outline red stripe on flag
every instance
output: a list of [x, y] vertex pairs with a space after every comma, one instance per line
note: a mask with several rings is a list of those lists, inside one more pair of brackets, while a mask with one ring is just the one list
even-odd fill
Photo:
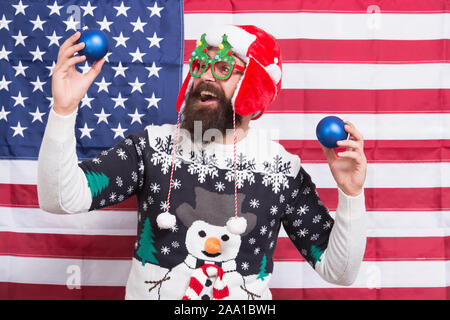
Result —
[[299, 1], [285, 0], [269, 1], [247, 0], [234, 1], [212, 0], [209, 1], [207, 6], [203, 0], [184, 0], [184, 13], [247, 13], [268, 12], [272, 13], [283, 12], [319, 12], [324, 13], [328, 12], [359, 13], [366, 13], [370, 5], [376, 5], [382, 13], [439, 13], [450, 12], [449, 6], [445, 1], [439, 0], [431, 0], [423, 1], [419, 0], [405, 1], [371, 2], [356, 0], [337, 1], [331, 0], [324, 0], [320, 1], [310, 0]]
[[386, 114], [397, 113], [446, 113], [450, 112], [450, 89], [398, 89], [386, 90], [382, 89], [372, 90], [342, 89], [282, 89], [279, 96], [272, 105], [267, 108], [266, 113], [350, 113], [367, 114], [382, 113]]
[[[304, 39], [277, 39], [282, 53], [283, 63], [368, 63], [381, 64], [428, 63], [445, 63], [450, 61], [450, 39], [422, 40], [379, 40], [375, 39], [365, 40]], [[185, 40], [184, 61], [187, 64], [196, 45], [196, 40]]]
[[[366, 250], [364, 256], [364, 261], [401, 261], [430, 260], [437, 261], [450, 259], [450, 237], [367, 237]], [[273, 257], [274, 261], [305, 261], [289, 238], [281, 237], [277, 240], [277, 245]]]
[[[382, 288], [378, 289], [358, 288], [271, 288], [272, 296], [274, 300], [328, 300], [332, 299], [373, 300], [410, 300], [414, 299], [427, 300], [447, 300], [450, 293], [450, 287], [422, 287], [418, 288], [410, 287], [405, 288]], [[125, 296], [125, 287], [113, 286], [82, 286], [78, 289], [70, 289], [63, 285], [31, 284], [4, 282], [0, 282], [0, 300], [76, 300], [80, 299], [87, 300], [122, 300]]]
[[[23, 233], [9, 232], [0, 232], [0, 255], [30, 257], [53, 258], [125, 260], [131, 260], [136, 236], [75, 235], [68, 234]], [[450, 259], [450, 237], [368, 237], [363, 261], [400, 261], [427, 260], [437, 261]], [[279, 237], [273, 257], [274, 261], [305, 261], [288, 237]]]
[[[441, 188], [365, 188], [366, 208], [369, 211], [408, 211], [412, 210], [423, 211], [433, 211], [450, 210], [450, 187], [443, 187]], [[0, 206], [11, 207], [26, 207], [39, 208], [35, 185], [20, 185], [0, 184]], [[338, 198], [337, 188], [317, 188], [318, 192], [325, 205], [331, 210], [335, 210], [337, 206]], [[131, 198], [114, 206], [100, 210], [100, 212], [112, 210], [131, 211], [136, 211], [137, 207], [135, 197]], [[14, 193], [18, 191], [21, 195], [19, 198]]]
[[[397, 163], [428, 162], [446, 162], [450, 161], [450, 139], [434, 140], [364, 140], [364, 153], [369, 163]], [[300, 157], [303, 163], [328, 163], [318, 140], [280, 140], [279, 142], [287, 151]], [[344, 151], [346, 148], [336, 148], [336, 151]]]
[[406, 287], [404, 288], [382, 288], [378, 289], [362, 288], [294, 288], [290, 289], [286, 288], [272, 288], [271, 291], [274, 300], [447, 300], [450, 293], [450, 287]]

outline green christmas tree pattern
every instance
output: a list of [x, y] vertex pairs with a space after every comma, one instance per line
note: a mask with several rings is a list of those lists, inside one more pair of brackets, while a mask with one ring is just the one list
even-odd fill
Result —
[[87, 171], [85, 174], [86, 177], [88, 182], [88, 185], [90, 189], [92, 197], [96, 196], [96, 195], [101, 193], [109, 184], [109, 179], [104, 173], [100, 172], [101, 173], [91, 171]]
[[154, 236], [149, 219], [147, 218], [145, 221], [143, 230], [140, 237], [139, 244], [140, 246], [137, 252], [142, 261], [143, 267], [147, 261], [154, 264], [159, 264], [154, 254], [154, 253], [158, 252], [157, 251], [153, 244], [154, 242]]
[[265, 280], [265, 276], [266, 278], [269, 274], [266, 272], [266, 268], [267, 260], [266, 255], [264, 255], [261, 261], [260, 271], [258, 275], [257, 279], [261, 279], [263, 281]]
[[313, 259], [314, 265], [319, 261], [321, 261], [321, 257], [324, 251], [317, 247], [313, 245], [312, 244], [310, 252]]

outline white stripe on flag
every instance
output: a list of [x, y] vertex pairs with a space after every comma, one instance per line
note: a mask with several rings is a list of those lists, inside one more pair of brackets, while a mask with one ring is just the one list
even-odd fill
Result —
[[187, 40], [198, 39], [205, 30], [205, 25], [210, 28], [224, 24], [245, 25], [255, 25], [268, 32], [278, 39], [306, 38], [317, 39], [331, 39], [344, 40], [367, 39], [402, 40], [424, 40], [450, 38], [450, 28], [443, 27], [450, 24], [450, 13], [432, 14], [380, 14], [376, 16], [372, 14], [338, 13], [303, 13], [258, 13], [224, 14], [211, 13], [205, 14], [188, 14], [184, 16], [185, 36]]

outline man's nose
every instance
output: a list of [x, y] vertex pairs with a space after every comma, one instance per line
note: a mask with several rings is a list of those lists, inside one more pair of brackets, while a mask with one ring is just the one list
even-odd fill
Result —
[[214, 81], [216, 80], [213, 74], [212, 73], [211, 65], [208, 65], [207, 70], [202, 74], [200, 78], [205, 81]]

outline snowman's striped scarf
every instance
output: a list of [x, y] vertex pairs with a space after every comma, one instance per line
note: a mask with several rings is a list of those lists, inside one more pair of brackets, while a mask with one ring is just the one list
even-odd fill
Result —
[[225, 299], [229, 297], [229, 292], [228, 287], [223, 280], [224, 272], [222, 268], [216, 265], [212, 264], [204, 264], [204, 265], [196, 269], [195, 270], [190, 278], [189, 285], [182, 300], [194, 300], [199, 299], [202, 291], [208, 278], [212, 277], [216, 277], [216, 278], [213, 284], [213, 299], [218, 300]]

